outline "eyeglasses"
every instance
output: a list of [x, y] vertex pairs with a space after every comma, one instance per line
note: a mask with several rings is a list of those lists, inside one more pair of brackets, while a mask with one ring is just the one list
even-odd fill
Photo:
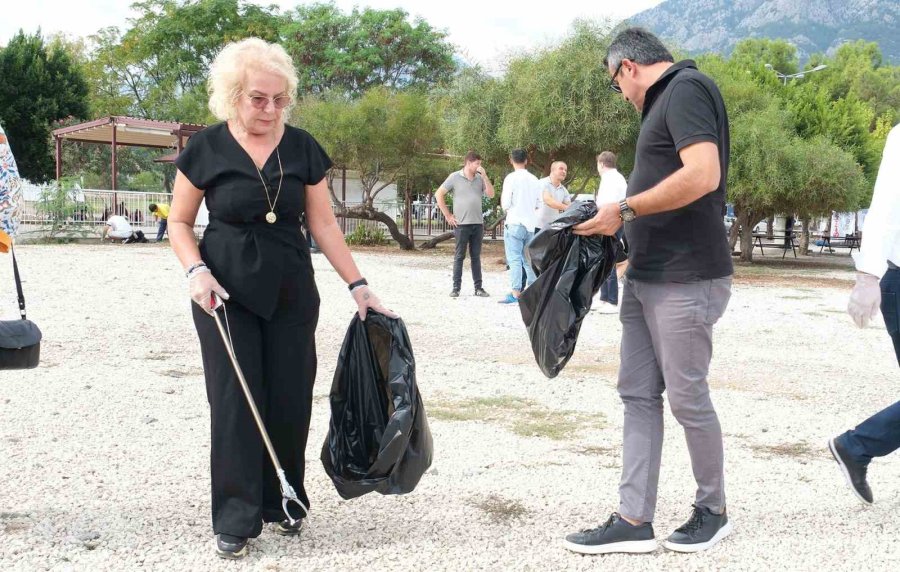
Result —
[[257, 109], [263, 110], [267, 108], [271, 100], [276, 110], [280, 110], [285, 108], [291, 104], [292, 98], [287, 95], [283, 95], [272, 98], [259, 95], [248, 95], [252, 106]]
[[622, 93], [622, 90], [616, 79], [620, 72], [622, 67], [623, 62], [620, 62], [615, 71], [615, 72], [611, 78], [609, 85], [609, 89], [617, 93]]

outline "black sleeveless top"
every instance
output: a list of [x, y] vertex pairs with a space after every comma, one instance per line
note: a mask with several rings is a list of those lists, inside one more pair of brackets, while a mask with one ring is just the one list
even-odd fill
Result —
[[[309, 249], [301, 230], [300, 220], [305, 211], [306, 185], [316, 185], [333, 163], [318, 142], [307, 131], [287, 125], [277, 148], [284, 174], [281, 192], [275, 205], [276, 223], [266, 223], [265, 216], [270, 210], [265, 189], [253, 161], [229, 131], [226, 122], [210, 126], [194, 135], [174, 163], [195, 187], [204, 191], [210, 221], [200, 245], [201, 256], [216, 278], [234, 300], [265, 319], [270, 319], [275, 309], [285, 267], [298, 267], [313, 272]], [[269, 200], [274, 202], [280, 178], [277, 154], [274, 150], [260, 171], [268, 187]]]

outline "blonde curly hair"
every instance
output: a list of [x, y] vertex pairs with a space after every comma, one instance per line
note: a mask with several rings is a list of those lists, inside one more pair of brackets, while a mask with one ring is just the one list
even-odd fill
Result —
[[287, 84], [287, 93], [292, 99], [291, 104], [282, 111], [282, 121], [286, 121], [295, 102], [298, 79], [291, 57], [281, 45], [267, 42], [259, 38], [252, 37], [227, 44], [217, 56], [211, 65], [208, 82], [209, 108], [215, 117], [222, 121], [236, 118], [236, 101], [243, 91], [247, 71], [252, 69], [266, 71], [283, 77]]

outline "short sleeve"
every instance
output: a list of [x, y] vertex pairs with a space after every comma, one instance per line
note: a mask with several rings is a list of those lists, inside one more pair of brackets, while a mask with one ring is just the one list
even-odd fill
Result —
[[453, 191], [453, 182], [455, 173], [451, 173], [445, 180], [441, 185], [447, 192]]
[[302, 148], [304, 163], [306, 166], [305, 183], [309, 185], [314, 185], [319, 183], [325, 177], [326, 173], [334, 164], [324, 149], [314, 137], [307, 132], [303, 131], [305, 141]]
[[193, 135], [188, 141], [184, 149], [180, 152], [175, 161], [176, 168], [184, 174], [194, 187], [202, 190], [207, 188], [213, 177], [211, 155], [208, 142], [208, 135], [209, 127]]
[[715, 104], [709, 91], [699, 80], [691, 79], [679, 81], [673, 86], [666, 113], [666, 123], [674, 145], [677, 151], [698, 142], [711, 142], [718, 145], [717, 113]]

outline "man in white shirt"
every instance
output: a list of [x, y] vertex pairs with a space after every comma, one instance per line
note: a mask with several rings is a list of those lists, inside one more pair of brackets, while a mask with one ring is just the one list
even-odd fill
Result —
[[556, 161], [551, 164], [550, 176], [540, 179], [541, 201], [539, 212], [539, 229], [544, 229], [564, 211], [571, 204], [571, 198], [563, 182], [567, 175], [567, 163], [560, 161]]
[[[626, 198], [627, 183], [624, 177], [617, 169], [617, 157], [612, 151], [603, 151], [597, 157], [597, 168], [601, 181], [595, 199], [598, 206], [607, 203], [618, 203]], [[614, 268], [608, 278], [601, 287], [599, 299], [615, 307], [618, 307], [618, 288], [617, 273]], [[622, 229], [616, 232], [616, 239], [621, 239]]]
[[[851, 293], [847, 311], [859, 327], [864, 327], [876, 314], [880, 306], [886, 328], [892, 339], [895, 353], [900, 364], [900, 261], [900, 124], [892, 129], [887, 138], [870, 208], [864, 222], [863, 237], [860, 250], [854, 255], [857, 272], [856, 284]], [[873, 495], [866, 478], [868, 464], [873, 458], [885, 456], [900, 448], [900, 400], [859, 424], [856, 428], [831, 439], [829, 447], [854, 494], [867, 505], [873, 503]]]
[[124, 241], [131, 238], [133, 233], [133, 229], [129, 222], [124, 216], [118, 215], [112, 215], [107, 221], [103, 231], [102, 239], [106, 239], [108, 237], [112, 240], [116, 240], [116, 239]]
[[506, 213], [504, 241], [507, 263], [509, 267], [511, 291], [500, 303], [509, 304], [516, 304], [521, 293], [523, 267], [526, 277], [526, 286], [532, 284], [536, 278], [533, 269], [524, 260], [525, 249], [534, 235], [534, 230], [537, 225], [537, 208], [539, 200], [539, 188], [538, 179], [527, 170], [527, 152], [523, 149], [515, 149], [510, 154], [510, 162], [515, 170], [504, 178], [500, 204]]

